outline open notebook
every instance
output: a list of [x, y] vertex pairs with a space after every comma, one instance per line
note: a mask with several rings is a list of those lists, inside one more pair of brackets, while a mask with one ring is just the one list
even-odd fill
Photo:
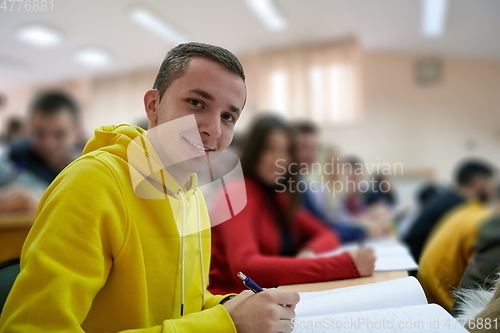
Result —
[[417, 280], [411, 276], [398, 279], [364, 285], [317, 292], [301, 293], [301, 300], [297, 306], [293, 333], [327, 333], [334, 332], [379, 333], [414, 332], [425, 333], [444, 332], [453, 333], [457, 332], [468, 333], [463, 326], [441, 307], [435, 304], [428, 304], [423, 289]]
[[[413, 270], [418, 269], [418, 266], [408, 249], [405, 245], [391, 239], [383, 239], [365, 242], [365, 246], [373, 247], [376, 259], [375, 266], [375, 271]], [[319, 257], [332, 256], [337, 255], [349, 249], [353, 249], [358, 247], [358, 244], [354, 243], [343, 245], [343, 246], [333, 251], [322, 253], [317, 256]]]

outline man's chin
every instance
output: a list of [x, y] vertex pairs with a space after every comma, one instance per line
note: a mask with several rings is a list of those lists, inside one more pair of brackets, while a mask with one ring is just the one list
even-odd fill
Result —
[[195, 158], [194, 158], [178, 163], [178, 167], [190, 173], [198, 173], [208, 166], [208, 160], [206, 156], [200, 156]]

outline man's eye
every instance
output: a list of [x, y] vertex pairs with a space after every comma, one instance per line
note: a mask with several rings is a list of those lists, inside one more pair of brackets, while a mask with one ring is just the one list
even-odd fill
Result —
[[232, 115], [228, 114], [224, 114], [222, 117], [226, 120], [232, 122], [234, 121], [234, 117]]
[[190, 101], [189, 99], [189, 103], [193, 104], [192, 105], [197, 107], [202, 106], [202, 102], [198, 100], [191, 99]]

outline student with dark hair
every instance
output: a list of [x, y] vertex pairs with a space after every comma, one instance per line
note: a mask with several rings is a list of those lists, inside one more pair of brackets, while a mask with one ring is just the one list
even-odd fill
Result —
[[[315, 254], [334, 249], [340, 242], [338, 236], [326, 227], [310, 213], [300, 206], [300, 193], [296, 186], [297, 175], [294, 169], [295, 155], [295, 146], [291, 130], [282, 119], [266, 114], [255, 121], [248, 132], [245, 144], [242, 149], [241, 163], [245, 180], [236, 180], [227, 186], [227, 193], [240, 193], [246, 189], [247, 203], [242, 211], [227, 221], [213, 228], [212, 263], [210, 277], [210, 290], [215, 293], [236, 292], [243, 290], [241, 284], [236, 274], [240, 271], [250, 276], [262, 287], [269, 288], [286, 284], [309, 283], [371, 275], [374, 268], [374, 258], [372, 249], [366, 248], [332, 257], [322, 258], [313, 258]], [[225, 196], [221, 196], [221, 201], [225, 201]], [[291, 172], [282, 171], [291, 168]]]
[[40, 198], [47, 186], [51, 183], [61, 170], [80, 155], [76, 145], [77, 132], [79, 131], [79, 109], [75, 101], [67, 94], [57, 91], [46, 91], [39, 94], [32, 103], [29, 111], [28, 126], [29, 130], [26, 136], [18, 138], [10, 137], [7, 155], [0, 162], [0, 212], [34, 212]]
[[491, 185], [491, 181], [494, 173], [493, 167], [485, 161], [474, 159], [464, 161], [458, 166], [455, 177], [455, 187], [445, 191], [432, 199], [423, 207], [409, 231], [403, 239], [408, 245], [415, 260], [419, 261], [424, 246], [430, 235], [441, 218], [453, 208], [467, 201], [479, 199], [484, 200]]
[[14, 141], [17, 140], [24, 138], [26, 136], [27, 128], [25, 121], [21, 118], [17, 117], [11, 117], [7, 122], [7, 123], [4, 134], [3, 135], [3, 139], [5, 144], [9, 144]]
[[436, 197], [445, 190], [442, 186], [434, 183], [424, 183], [417, 191], [415, 200], [416, 202], [414, 207], [410, 207], [398, 220], [397, 232], [397, 236], [401, 239], [405, 238], [412, 226], [416, 219], [419, 215], [422, 208], [431, 200]]
[[11, 143], [9, 158], [18, 170], [23, 170], [30, 173], [48, 185], [52, 182], [59, 173], [63, 169], [80, 155], [76, 145], [77, 136], [80, 124], [79, 106], [68, 94], [58, 91], [47, 91], [39, 94], [32, 103], [29, 112], [30, 131], [28, 139]]
[[99, 127], [85, 148], [84, 155], [59, 174], [42, 198], [36, 220], [23, 249], [21, 260], [21, 271], [6, 302], [0, 321], [0, 332], [50, 332], [223, 333], [268, 333], [291, 332], [295, 306], [299, 300], [299, 293], [269, 290], [256, 294], [246, 291], [238, 295], [213, 295], [207, 291], [210, 256], [210, 224], [203, 196], [198, 188], [196, 173], [208, 166], [210, 158], [224, 150], [229, 144], [246, 98], [245, 77], [240, 63], [232, 53], [220, 47], [198, 43], [185, 43], [170, 50], [162, 63], [154, 88], [145, 92], [144, 105], [149, 122], [148, 131], [129, 125]]

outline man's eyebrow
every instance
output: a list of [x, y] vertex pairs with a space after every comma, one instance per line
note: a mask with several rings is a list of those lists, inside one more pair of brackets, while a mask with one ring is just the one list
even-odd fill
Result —
[[203, 90], [199, 89], [194, 89], [190, 91], [208, 100], [214, 101], [215, 100], [214, 96], [213, 96], [209, 93]]
[[231, 105], [229, 108], [230, 111], [238, 114], [239, 116], [241, 112], [241, 111], [238, 107]]
[[[203, 90], [199, 89], [192, 89], [191, 92], [196, 94], [208, 100], [213, 101], [215, 100], [214, 96], [207, 92]], [[238, 116], [241, 112], [240, 108], [237, 107], [233, 105], [229, 106], [229, 108], [230, 111], [238, 114]]]

